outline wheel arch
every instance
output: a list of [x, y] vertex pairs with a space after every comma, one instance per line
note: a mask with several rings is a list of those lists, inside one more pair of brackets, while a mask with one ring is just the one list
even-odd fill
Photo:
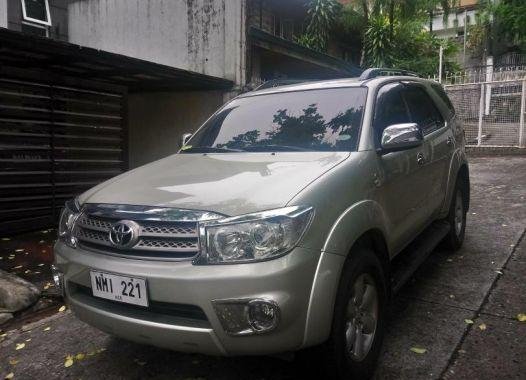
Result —
[[469, 209], [470, 203], [470, 187], [469, 166], [464, 152], [460, 149], [456, 151], [451, 160], [449, 168], [449, 173], [447, 181], [447, 186], [446, 193], [439, 218], [446, 217], [449, 211], [455, 188], [459, 180], [462, 187], [464, 200], [466, 207], [466, 213]]
[[372, 227], [361, 232], [359, 236], [353, 239], [349, 244], [346, 254], [337, 254], [325, 251], [322, 251], [314, 279], [310, 297], [304, 336], [303, 347], [306, 347], [322, 343], [329, 337], [332, 326], [336, 298], [340, 284], [343, 272], [347, 262], [353, 258], [352, 252], [358, 247], [366, 247], [371, 249], [375, 254], [381, 263], [383, 272], [386, 279], [388, 297], [390, 297], [389, 276], [390, 270], [390, 259], [387, 242], [384, 233], [381, 228], [376, 227]]
[[[383, 273], [387, 280], [390, 275], [390, 259], [389, 252], [387, 247], [387, 243], [382, 231], [376, 228], [373, 228], [363, 233], [355, 242], [352, 246], [348, 255], [346, 261], [352, 259], [352, 252], [356, 247], [360, 246], [370, 248], [374, 253], [376, 255], [382, 266]], [[390, 291], [388, 288], [388, 292]]]
[[462, 189], [463, 200], [466, 208], [465, 209], [466, 213], [469, 209], [470, 203], [470, 186], [469, 169], [467, 164], [463, 163], [460, 167], [458, 171], [457, 178], [457, 182]]

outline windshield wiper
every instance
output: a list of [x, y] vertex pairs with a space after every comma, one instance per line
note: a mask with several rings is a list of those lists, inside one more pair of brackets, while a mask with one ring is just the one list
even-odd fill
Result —
[[263, 144], [261, 145], [252, 145], [244, 147], [245, 152], [246, 151], [260, 151], [264, 152], [271, 151], [310, 151], [309, 149], [295, 146], [280, 145], [268, 144]]
[[245, 150], [241, 149], [226, 148], [218, 147], [208, 147], [204, 146], [200, 147], [199, 146], [195, 147], [187, 148], [181, 151], [181, 153], [214, 153], [235, 152], [242, 152]]

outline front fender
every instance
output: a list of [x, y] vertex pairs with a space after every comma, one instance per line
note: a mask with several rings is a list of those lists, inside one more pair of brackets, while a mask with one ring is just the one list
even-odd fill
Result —
[[[386, 237], [390, 236], [387, 219], [383, 210], [377, 202], [372, 200], [364, 200], [354, 204], [345, 210], [338, 218], [333, 225], [325, 241], [322, 251], [347, 256], [354, 242], [367, 231], [374, 229], [378, 230]], [[390, 251], [390, 241], [386, 239]]]
[[463, 149], [458, 148], [451, 157], [448, 174], [446, 195], [440, 212], [439, 219], [447, 216], [453, 195], [453, 193], [460, 168], [464, 165], [468, 166], [466, 155]]
[[331, 330], [334, 306], [342, 269], [353, 244], [366, 232], [373, 229], [381, 231], [384, 236], [389, 236], [385, 215], [377, 202], [370, 200], [365, 200], [356, 203], [343, 212], [334, 223], [325, 241], [318, 263], [314, 278], [309, 301], [303, 346], [305, 347], [323, 343], [329, 336]]

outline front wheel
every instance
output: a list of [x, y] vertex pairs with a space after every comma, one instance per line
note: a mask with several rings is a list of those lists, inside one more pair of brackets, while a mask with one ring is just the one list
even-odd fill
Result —
[[453, 195], [447, 220], [451, 226], [450, 231], [444, 239], [444, 243], [447, 248], [454, 251], [458, 250], [462, 245], [464, 240], [466, 224], [466, 214], [467, 212], [465, 203], [465, 199], [462, 188], [457, 183]]
[[336, 301], [331, 336], [325, 347], [327, 370], [333, 378], [342, 379], [366, 379], [372, 376], [379, 355], [384, 334], [385, 327], [387, 296], [385, 277], [381, 265], [374, 252], [367, 248], [360, 248], [351, 252], [342, 275]]

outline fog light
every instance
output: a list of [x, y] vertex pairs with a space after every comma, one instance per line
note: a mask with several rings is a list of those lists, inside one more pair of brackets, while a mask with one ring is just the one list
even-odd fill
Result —
[[64, 275], [62, 271], [60, 271], [58, 267], [52, 264], [51, 267], [52, 276], [55, 284], [56, 289], [60, 292], [60, 294], [64, 295]]
[[214, 308], [223, 328], [228, 334], [236, 336], [265, 333], [273, 330], [278, 326], [280, 318], [280, 309], [276, 302], [266, 299], [244, 299], [240, 300], [223, 300], [213, 301]]
[[256, 299], [249, 302], [248, 305], [248, 319], [251, 326], [255, 331], [260, 332], [268, 331], [272, 330], [277, 326], [279, 318], [279, 308], [276, 303], [271, 301], [265, 300]]

